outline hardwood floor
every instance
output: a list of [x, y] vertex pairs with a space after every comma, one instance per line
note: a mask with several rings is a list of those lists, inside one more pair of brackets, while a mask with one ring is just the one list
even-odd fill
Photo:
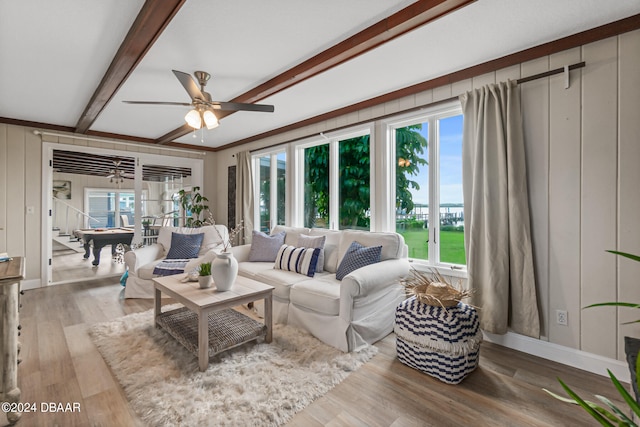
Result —
[[[582, 395], [591, 399], [594, 393], [615, 397], [617, 393], [606, 378], [488, 343], [482, 343], [480, 366], [459, 385], [448, 385], [401, 364], [395, 357], [395, 339], [393, 334], [376, 344], [380, 351], [373, 360], [352, 374], [343, 382], [294, 417], [287, 426], [497, 426], [568, 426], [595, 425], [591, 418], [579, 408], [557, 401], [542, 391], [542, 387], [561, 392], [556, 377], [560, 377]], [[36, 403], [37, 413], [24, 413], [18, 425], [27, 426], [139, 426], [141, 422], [129, 407], [123, 391], [86, 333], [88, 325], [152, 308], [152, 300], [123, 300], [121, 287], [114, 277], [25, 291], [20, 314], [22, 328], [19, 379], [23, 402]], [[79, 404], [80, 412], [41, 412], [42, 402]]]
[[[121, 276], [125, 272], [125, 267], [124, 263], [117, 263], [112, 260], [110, 252], [111, 246], [104, 247], [101, 253], [101, 263], [97, 266], [92, 266], [93, 255], [88, 259], [83, 258], [84, 253], [75, 251], [58, 244], [54, 240], [54, 249], [52, 252], [52, 282], [56, 284], [67, 283], [97, 278]], [[80, 247], [80, 243], [75, 244]]]

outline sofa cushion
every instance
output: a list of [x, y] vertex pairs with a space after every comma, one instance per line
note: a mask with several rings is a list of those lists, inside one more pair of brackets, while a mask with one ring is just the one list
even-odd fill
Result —
[[353, 241], [357, 241], [364, 246], [382, 246], [380, 260], [395, 259], [406, 257], [404, 238], [399, 234], [391, 232], [371, 232], [352, 230], [345, 230], [341, 232], [341, 237], [339, 247], [338, 259], [341, 261]]
[[318, 313], [333, 316], [338, 316], [340, 307], [340, 282], [336, 280], [335, 275], [331, 274], [318, 277], [311, 280], [305, 280], [292, 286], [290, 292], [290, 302], [299, 307], [303, 307]]
[[273, 295], [283, 300], [289, 301], [290, 286], [305, 280], [309, 280], [308, 277], [294, 272], [274, 269], [272, 264], [272, 268], [268, 270], [265, 270], [257, 274], [254, 279], [269, 285], [274, 286]]
[[166, 257], [168, 259], [188, 259], [195, 258], [198, 256], [203, 238], [205, 233], [191, 234], [180, 234], [173, 231], [171, 241], [171, 245]]
[[341, 281], [345, 276], [354, 271], [365, 266], [380, 262], [380, 257], [382, 246], [365, 247], [355, 240], [351, 244], [344, 256], [336, 272], [336, 279]]
[[325, 259], [323, 269], [331, 273], [335, 273], [337, 270], [339, 257], [338, 256], [339, 248], [342, 232], [337, 230], [333, 230], [317, 228], [311, 229], [309, 234], [312, 236], [325, 236], [326, 238], [324, 248]]
[[279, 250], [284, 243], [285, 235], [285, 231], [270, 236], [262, 232], [253, 230], [251, 247], [249, 255], [249, 261], [254, 262], [274, 262]]
[[311, 248], [282, 245], [279, 251], [274, 264], [274, 268], [282, 270], [291, 271], [310, 277], [314, 276], [319, 259], [321, 248]]
[[266, 270], [273, 270], [273, 262], [253, 262], [245, 261], [238, 263], [238, 273], [246, 277], [253, 278], [258, 274]]
[[326, 236], [312, 236], [304, 234], [300, 234], [297, 243], [296, 247], [316, 248], [320, 249], [319, 253], [318, 260], [315, 271], [319, 273], [323, 271], [324, 267], [324, 262], [325, 258], [324, 247], [326, 239]]

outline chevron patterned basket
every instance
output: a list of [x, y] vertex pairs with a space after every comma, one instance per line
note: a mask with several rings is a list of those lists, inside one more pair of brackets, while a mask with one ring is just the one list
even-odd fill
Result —
[[479, 328], [479, 322], [476, 310], [467, 304], [459, 303], [453, 307], [434, 306], [422, 303], [414, 296], [399, 304], [396, 310], [394, 331], [396, 335], [397, 358], [404, 364], [436, 378], [446, 383], [453, 384], [459, 383], [471, 372], [477, 367], [482, 333]]

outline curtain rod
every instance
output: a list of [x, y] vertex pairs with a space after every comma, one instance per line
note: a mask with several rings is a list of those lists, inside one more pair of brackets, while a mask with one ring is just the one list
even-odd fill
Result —
[[77, 136], [74, 134], [68, 134], [52, 132], [42, 131], [36, 129], [32, 131], [35, 135], [43, 135], [68, 138], [107, 143], [112, 144], [118, 144], [122, 145], [139, 147], [156, 149], [163, 151], [171, 151], [204, 155], [208, 154], [204, 151], [200, 151], [187, 149], [172, 148], [161, 146], [156, 147], [154, 146], [148, 146], [148, 144], [139, 144], [128, 142], [104, 139], [87, 136]]
[[[383, 119], [397, 115], [419, 110], [437, 105], [454, 101], [459, 99], [459, 96], [454, 96], [449, 98], [410, 108], [405, 110], [392, 113], [335, 128], [328, 130], [331, 132]], [[562, 73], [567, 73], [565, 88], [568, 88], [568, 72], [572, 70], [582, 68], [586, 66], [585, 61], [525, 77], [516, 80], [516, 84], [520, 84]], [[308, 135], [277, 143], [263, 147], [258, 148], [249, 151], [250, 153], [271, 148], [305, 139], [317, 134], [317, 131]], [[324, 137], [323, 131], [319, 134]]]

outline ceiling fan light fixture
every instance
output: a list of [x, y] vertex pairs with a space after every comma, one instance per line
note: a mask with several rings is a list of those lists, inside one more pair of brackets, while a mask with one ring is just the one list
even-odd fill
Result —
[[199, 111], [195, 109], [191, 109], [187, 114], [186, 113], [185, 120], [189, 126], [195, 129], [200, 129], [202, 126], [202, 119]]
[[203, 116], [204, 122], [208, 130], [214, 129], [215, 128], [219, 126], [219, 123], [217, 118], [215, 114], [210, 110], [205, 110], [203, 114]]

